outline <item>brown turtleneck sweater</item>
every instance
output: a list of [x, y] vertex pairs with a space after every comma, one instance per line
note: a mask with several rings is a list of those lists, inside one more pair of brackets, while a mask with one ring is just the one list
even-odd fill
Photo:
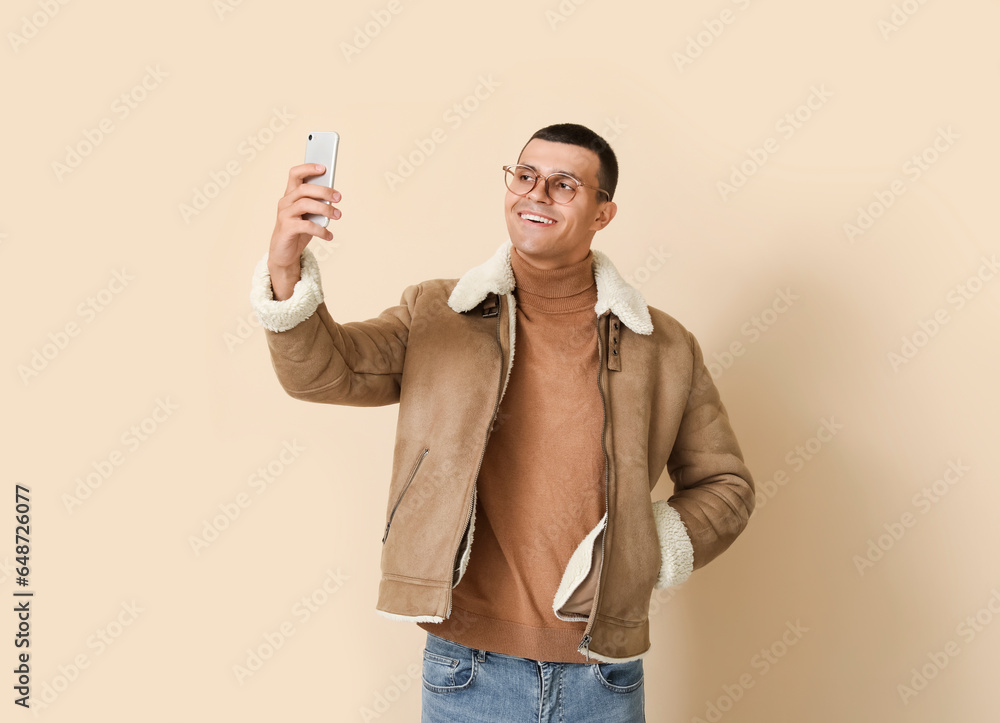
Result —
[[583, 662], [577, 649], [587, 622], [558, 620], [553, 611], [553, 600], [571, 553], [604, 514], [604, 457], [601, 442], [603, 410], [598, 384], [598, 357], [595, 306], [597, 299], [592, 252], [579, 262], [549, 271], [533, 267], [511, 247], [511, 264], [516, 284], [516, 336], [513, 367], [484, 456], [477, 483], [477, 507], [472, 551], [464, 577], [454, 589], [452, 615], [441, 623], [418, 623], [424, 630], [473, 648], [551, 662]]

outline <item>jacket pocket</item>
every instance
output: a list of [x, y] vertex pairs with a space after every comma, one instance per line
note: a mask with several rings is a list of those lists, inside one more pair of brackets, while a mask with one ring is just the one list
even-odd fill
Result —
[[575, 550], [567, 564], [553, 602], [553, 611], [559, 620], [589, 620], [603, 561], [603, 539], [608, 517], [606, 512], [597, 525], [588, 533]]
[[429, 448], [423, 448], [418, 455], [416, 460], [402, 489], [397, 497], [390, 513], [382, 540], [383, 545], [386, 541], [393, 518], [404, 496], [412, 482], [423, 459], [429, 453]]

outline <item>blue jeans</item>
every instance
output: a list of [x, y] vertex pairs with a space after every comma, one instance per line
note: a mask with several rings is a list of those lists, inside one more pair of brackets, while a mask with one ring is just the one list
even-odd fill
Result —
[[540, 661], [470, 648], [429, 633], [423, 655], [422, 714], [421, 723], [632, 723], [645, 723], [644, 705], [643, 666], [641, 659], [624, 663], [561, 663]]

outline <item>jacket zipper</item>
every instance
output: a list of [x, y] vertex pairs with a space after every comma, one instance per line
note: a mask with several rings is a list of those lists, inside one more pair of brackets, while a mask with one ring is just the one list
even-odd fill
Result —
[[601, 581], [603, 574], [605, 547], [608, 526], [610, 525], [609, 495], [609, 460], [606, 447], [607, 411], [604, 390], [601, 382], [604, 363], [604, 359], [600, 329], [601, 317], [597, 316], [597, 331], [599, 356], [598, 373], [598, 387], [601, 397], [603, 413], [603, 422], [601, 440], [605, 463], [605, 506], [608, 517], [604, 531], [601, 536], [601, 566], [599, 570], [593, 605], [583, 637], [577, 651], [585, 654], [587, 662], [590, 663], [589, 652], [589, 646], [592, 639], [591, 631], [596, 620], [596, 614], [601, 588]]
[[424, 448], [418, 457], [409, 475], [408, 480], [399, 494], [395, 503], [390, 513], [389, 519], [386, 526], [384, 535], [382, 539], [383, 545], [386, 540], [392, 520], [401, 501], [413, 480], [417, 470], [423, 459], [429, 451], [429, 448]]
[[[465, 531], [470, 523], [476, 500], [476, 492], [475, 488], [488, 441], [500, 402], [504, 377], [504, 363], [500, 331], [500, 322], [503, 312], [503, 296], [498, 299], [500, 308], [497, 315], [496, 332], [496, 338], [500, 355], [500, 374], [498, 382], [496, 401], [486, 433], [473, 484], [473, 493], [466, 519]], [[449, 605], [446, 618], [450, 618], [452, 610], [453, 594], [449, 589]], [[458, 554], [456, 549], [452, 559]], [[461, 537], [458, 544], [461, 545]]]

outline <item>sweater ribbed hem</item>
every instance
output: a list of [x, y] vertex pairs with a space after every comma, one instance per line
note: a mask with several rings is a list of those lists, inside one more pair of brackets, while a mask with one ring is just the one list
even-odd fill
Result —
[[538, 628], [479, 615], [454, 606], [451, 616], [442, 623], [416, 623], [419, 627], [438, 636], [471, 648], [539, 661], [569, 663], [586, 663], [586, 658], [577, 650], [586, 627], [586, 621], [581, 621], [568, 628]]

